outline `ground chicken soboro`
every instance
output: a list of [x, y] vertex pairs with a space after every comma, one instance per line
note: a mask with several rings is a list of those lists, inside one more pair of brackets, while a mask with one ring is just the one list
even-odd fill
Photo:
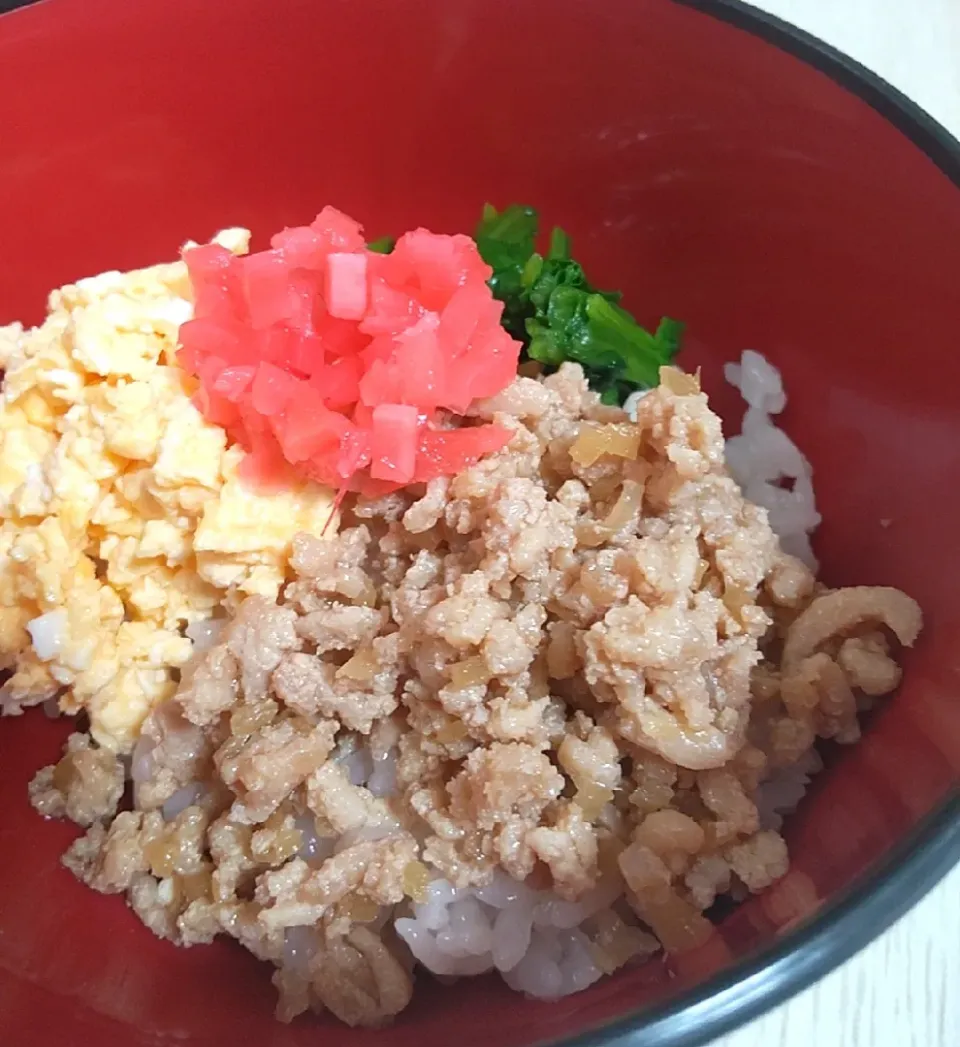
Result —
[[250, 597], [185, 673], [177, 696], [152, 714], [133, 759], [136, 809], [116, 815], [121, 773], [112, 756], [74, 738], [61, 764], [38, 775], [32, 795], [39, 810], [91, 826], [65, 861], [96, 890], [122, 892], [153, 932], [187, 946], [227, 933], [276, 967], [280, 1017], [326, 1008], [351, 1025], [388, 1022], [411, 998], [413, 961], [392, 927], [440, 876], [459, 888], [489, 885], [497, 869], [568, 902], [603, 894], [604, 907], [579, 926], [602, 972], [650, 953], [649, 927], [668, 951], [695, 946], [710, 930], [702, 914], [722, 892], [761, 891], [788, 869], [786, 845], [761, 823], [755, 796], [766, 776], [803, 758], [818, 737], [855, 740], [858, 710], [899, 682], [888, 634], [909, 645], [921, 626], [916, 604], [888, 588], [826, 591], [799, 562], [781, 553], [762, 510], [746, 502], [725, 470], [721, 426], [692, 378], [667, 369], [662, 385], [640, 402], [636, 427], [589, 392], [580, 369], [567, 365], [543, 381], [521, 378], [475, 413], [514, 429], [511, 445], [456, 477], [348, 508], [340, 536], [324, 542], [305, 534], [294, 540], [294, 578], [278, 603]]

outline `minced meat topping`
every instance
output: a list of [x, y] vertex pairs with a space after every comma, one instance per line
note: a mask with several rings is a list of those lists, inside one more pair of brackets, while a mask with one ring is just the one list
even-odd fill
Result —
[[788, 870], [787, 845], [762, 819], [756, 794], [767, 777], [806, 758], [818, 737], [855, 741], [860, 710], [900, 681], [890, 639], [911, 643], [920, 625], [915, 603], [894, 590], [827, 591], [800, 562], [781, 552], [763, 510], [746, 501], [726, 470], [721, 425], [694, 380], [675, 374], [639, 402], [636, 426], [591, 393], [578, 366], [566, 365], [546, 379], [519, 378], [475, 413], [513, 432], [510, 445], [457, 475], [344, 508], [341, 532], [327, 541], [302, 533], [294, 539], [291, 577], [277, 601], [258, 595], [245, 600], [183, 672], [178, 693], [150, 714], [132, 759], [134, 809], [118, 812], [125, 772], [116, 757], [75, 735], [61, 763], [40, 773], [31, 791], [38, 810], [89, 827], [64, 860], [96, 890], [122, 893], [154, 933], [188, 946], [226, 933], [275, 966], [281, 1018], [324, 1008], [350, 1024], [383, 1025], [410, 1002], [413, 959], [392, 923], [421, 902], [434, 881], [481, 889], [502, 874], [573, 904], [601, 890], [608, 902], [583, 931], [603, 972], [650, 953], [649, 929], [668, 952], [691, 947], [711, 932], [703, 913], [720, 894], [762, 890]]

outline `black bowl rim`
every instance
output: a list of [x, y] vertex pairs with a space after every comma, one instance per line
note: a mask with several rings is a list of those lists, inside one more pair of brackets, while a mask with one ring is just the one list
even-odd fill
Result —
[[[960, 862], [960, 788], [955, 788], [911, 832], [834, 900], [797, 929], [666, 1004], [649, 1006], [587, 1033], [553, 1042], [553, 1047], [700, 1047], [764, 1014], [826, 976], [888, 929]], [[671, 0], [747, 32], [808, 63], [869, 105], [902, 133], [960, 189], [960, 142], [929, 114], [892, 85], [844, 53], [798, 27], [739, 0]]]

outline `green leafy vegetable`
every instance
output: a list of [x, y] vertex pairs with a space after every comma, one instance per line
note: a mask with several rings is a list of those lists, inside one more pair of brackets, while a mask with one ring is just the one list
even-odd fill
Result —
[[397, 238], [386, 236], [370, 242], [367, 245], [368, 249], [375, 252], [385, 254], [391, 253], [395, 246]]
[[[621, 404], [632, 391], [658, 385], [660, 367], [670, 363], [678, 353], [684, 324], [663, 317], [653, 334], [642, 327], [619, 304], [621, 293], [598, 290], [589, 283], [581, 265], [572, 258], [570, 238], [560, 227], [552, 230], [546, 255], [536, 252], [539, 227], [536, 210], [515, 204], [500, 212], [487, 203], [475, 234], [480, 255], [494, 271], [488, 283], [496, 298], [504, 303], [503, 326], [524, 344], [524, 356], [552, 370], [567, 360], [579, 363], [604, 403]], [[371, 250], [387, 254], [394, 249], [396, 238], [384, 237], [367, 244]]]
[[494, 271], [489, 283], [494, 295], [504, 303], [503, 325], [524, 343], [525, 356], [553, 369], [568, 360], [581, 363], [590, 383], [606, 403], [621, 403], [631, 391], [658, 385], [660, 367], [670, 363], [678, 352], [683, 324], [665, 317], [652, 335], [619, 305], [620, 293], [597, 290], [588, 281], [580, 264], [571, 258], [570, 239], [562, 229], [553, 228], [546, 256], [536, 252], [538, 221], [534, 209], [514, 204], [501, 212], [487, 204], [474, 236], [481, 256]]

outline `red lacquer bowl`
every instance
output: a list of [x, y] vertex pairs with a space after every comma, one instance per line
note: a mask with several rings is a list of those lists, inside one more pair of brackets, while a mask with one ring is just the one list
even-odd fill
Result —
[[119, 900], [89, 893], [57, 865], [72, 830], [40, 821], [26, 803], [28, 778], [56, 755], [66, 728], [37, 714], [0, 723], [0, 1043], [14, 1047], [213, 1047], [243, 1041], [273, 1047], [392, 1045], [396, 1047], [517, 1047], [563, 1042], [652, 1047], [700, 1044], [787, 996], [839, 963], [902, 913], [960, 856], [960, 573], [956, 533], [960, 510], [960, 293], [960, 146], [895, 91], [831, 49], [737, 3], [712, 0], [51, 0], [0, 18], [0, 319], [37, 320], [48, 289], [81, 275], [169, 258], [183, 239], [244, 223], [259, 236], [309, 219], [328, 201], [361, 218], [373, 236], [422, 224], [441, 230], [470, 230], [482, 202], [528, 201], [568, 229], [598, 283], [627, 288], [627, 302], [647, 322], [667, 313], [689, 322], [688, 364], [702, 364], [707, 389], [720, 390], [720, 364], [749, 346], [764, 350], [783, 370], [791, 397], [785, 424], [813, 461], [824, 522], [818, 543], [829, 582], [901, 585], [921, 601], [929, 623], [898, 695], [872, 718], [864, 742], [833, 762], [789, 827], [794, 869], [783, 883], [733, 912], [709, 948], [671, 966], [652, 962], [550, 1006], [527, 1002], [489, 978], [444, 989], [423, 978], [414, 1005], [386, 1032], [349, 1031], [318, 1019], [276, 1026], [267, 971], [230, 943], [182, 952], [153, 938]]

